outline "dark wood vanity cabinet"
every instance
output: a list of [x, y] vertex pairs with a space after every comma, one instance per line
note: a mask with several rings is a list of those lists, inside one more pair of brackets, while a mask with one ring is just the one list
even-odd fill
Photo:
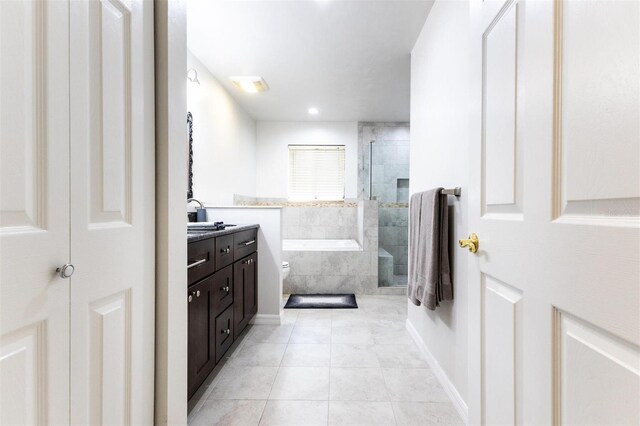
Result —
[[233, 303], [233, 293], [234, 289], [233, 280], [233, 265], [229, 265], [213, 275], [214, 294], [213, 307], [215, 316], [219, 315]]
[[248, 324], [257, 311], [257, 229], [254, 228], [188, 243], [188, 286], [187, 290], [188, 308], [188, 397], [190, 399]]
[[234, 311], [234, 323], [235, 337], [239, 336], [250, 320], [257, 312], [257, 253], [254, 253], [234, 263], [234, 287], [233, 285], [234, 299], [233, 305]]
[[234, 334], [233, 307], [230, 307], [216, 318], [216, 338], [215, 363], [219, 362], [230, 347], [235, 339]]
[[215, 366], [216, 361], [215, 356], [216, 348], [214, 330], [215, 332], [215, 317], [211, 316], [214, 293], [214, 281], [213, 276], [203, 280], [188, 288], [188, 382], [188, 392], [190, 396], [194, 393]]
[[215, 238], [216, 256], [216, 270], [232, 264], [234, 260], [233, 242], [234, 238], [234, 234], [231, 234]]

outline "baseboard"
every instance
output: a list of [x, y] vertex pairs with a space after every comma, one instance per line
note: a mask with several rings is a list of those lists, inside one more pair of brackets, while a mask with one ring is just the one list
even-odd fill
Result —
[[251, 319], [251, 324], [262, 325], [282, 325], [284, 317], [284, 313], [282, 310], [279, 314], [256, 314], [252, 320]]
[[467, 405], [457, 390], [424, 342], [417, 331], [408, 319], [406, 321], [406, 328], [409, 333], [421, 352], [425, 357], [429, 365], [445, 391], [452, 401], [458, 413], [465, 424], [468, 424], [468, 409]]

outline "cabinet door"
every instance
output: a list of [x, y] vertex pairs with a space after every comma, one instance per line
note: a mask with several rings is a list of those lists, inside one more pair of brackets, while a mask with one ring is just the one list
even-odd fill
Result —
[[215, 238], [215, 245], [216, 249], [215, 253], [216, 263], [216, 271], [224, 267], [233, 263], [234, 257], [234, 252], [233, 247], [234, 235], [230, 234]]
[[189, 243], [187, 247], [187, 265], [188, 285], [191, 285], [197, 282], [211, 274], [217, 269], [216, 266], [215, 244], [213, 238], [203, 240]]
[[234, 264], [234, 337], [237, 338], [246, 326], [251, 318], [257, 311], [257, 254], [255, 253], [240, 260]]
[[257, 253], [254, 253], [248, 258], [252, 260], [247, 266], [247, 271], [245, 281], [244, 303], [245, 315], [247, 318], [247, 323], [257, 312]]
[[216, 327], [216, 362], [219, 362], [233, 343], [234, 339], [233, 328], [234, 330], [233, 319], [233, 308], [229, 307], [215, 319]]
[[213, 314], [213, 295], [214, 281], [212, 276], [188, 288], [188, 398], [192, 396], [213, 368], [215, 364], [215, 318]]
[[216, 316], [220, 314], [233, 303], [233, 266], [231, 265], [217, 272], [213, 275], [214, 287], [213, 295], [214, 293], [213, 315]]
[[234, 259], [236, 260], [241, 259], [257, 250], [257, 229], [248, 229], [250, 230], [241, 231], [234, 234], [233, 233], [234, 254]]

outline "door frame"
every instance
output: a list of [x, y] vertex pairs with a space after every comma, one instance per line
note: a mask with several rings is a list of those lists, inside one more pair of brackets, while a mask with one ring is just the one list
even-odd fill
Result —
[[[477, 219], [481, 202], [481, 189], [477, 171], [471, 165], [473, 159], [480, 155], [478, 137], [482, 129], [482, 83], [483, 73], [471, 68], [475, 64], [481, 63], [482, 49], [482, 42], [477, 35], [480, 29], [480, 20], [482, 2], [478, 0], [469, 0], [469, 89], [468, 126], [469, 130], [468, 149], [470, 161], [468, 187], [467, 220], [469, 232], [477, 228]], [[482, 330], [480, 304], [471, 302], [481, 300], [480, 277], [470, 272], [478, 269], [478, 256], [467, 256], [467, 276], [468, 296], [467, 318], [468, 322], [467, 341], [468, 354], [467, 363], [467, 391], [468, 425], [482, 424], [482, 380], [481, 373], [482, 353], [473, 349], [481, 347], [481, 336]]]
[[186, 20], [186, 2], [182, 0], [155, 0], [154, 6], [155, 46], [155, 85], [156, 173], [156, 245], [155, 249], [156, 267], [156, 320], [155, 337], [156, 343], [155, 366], [155, 425], [187, 424], [187, 303], [186, 298], [187, 276], [186, 206], [187, 170], [187, 144], [186, 61], [187, 53]]

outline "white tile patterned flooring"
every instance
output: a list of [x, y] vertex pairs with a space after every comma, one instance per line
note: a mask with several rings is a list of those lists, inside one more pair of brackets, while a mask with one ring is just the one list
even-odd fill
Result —
[[403, 296], [357, 296], [359, 309], [339, 310], [285, 310], [285, 323], [279, 326], [256, 325], [251, 327], [214, 374], [205, 383], [190, 402], [189, 425], [460, 425], [462, 421], [436, 378], [405, 329], [407, 299]]

